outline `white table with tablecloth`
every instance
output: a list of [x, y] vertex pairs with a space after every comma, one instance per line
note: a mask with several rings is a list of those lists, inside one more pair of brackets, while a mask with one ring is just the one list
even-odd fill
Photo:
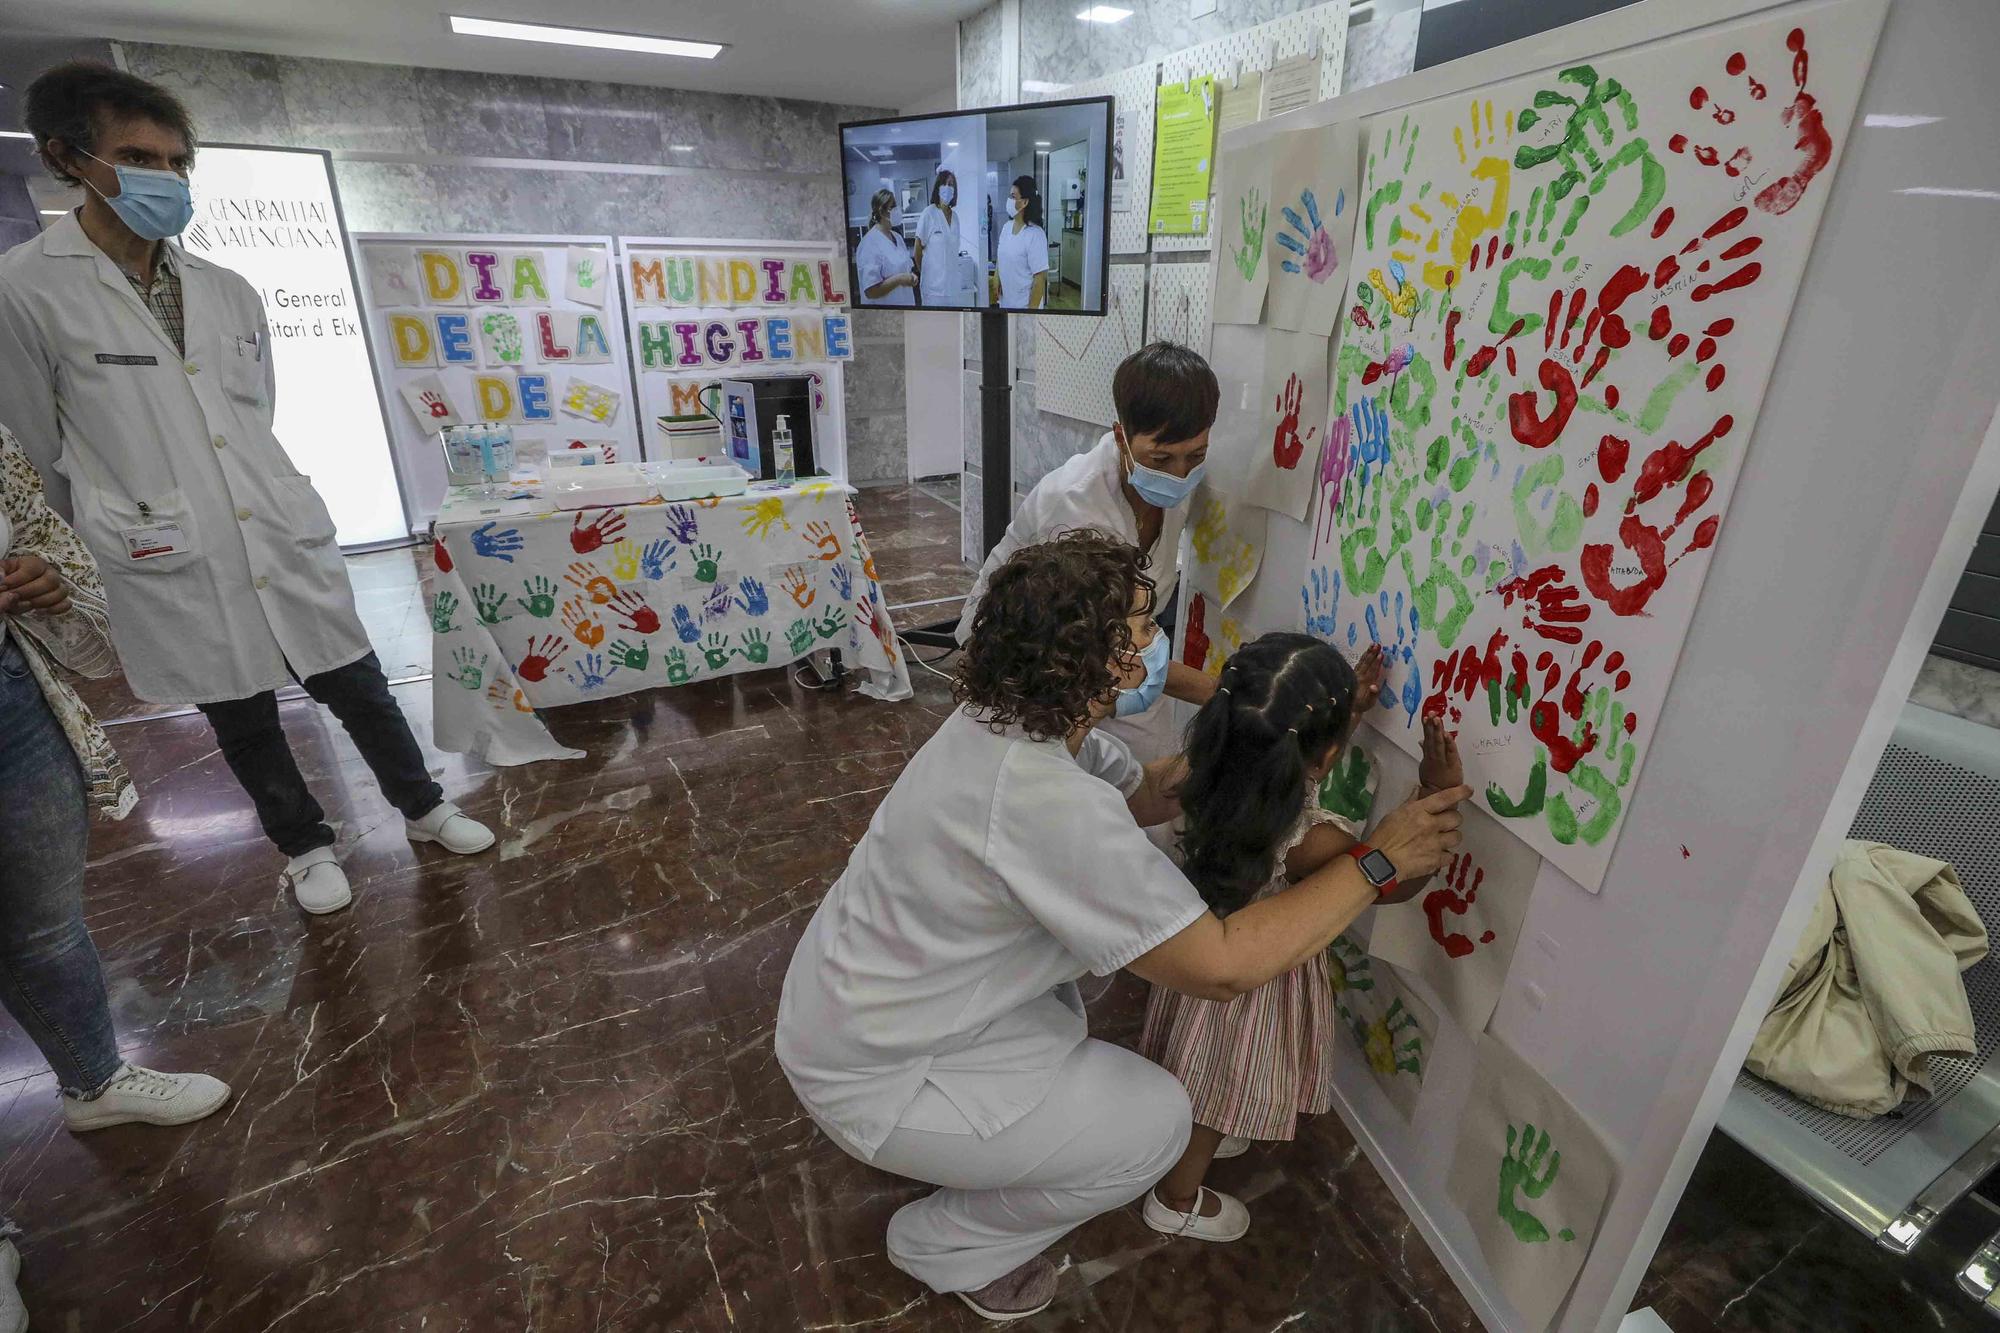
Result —
[[774, 669], [835, 649], [865, 695], [894, 702], [911, 696], [909, 677], [848, 485], [824, 479], [755, 485], [743, 495], [672, 503], [658, 501], [580, 510], [553, 509], [530, 486], [501, 499], [485, 499], [470, 487], [449, 495], [434, 526], [436, 575], [432, 592], [434, 739], [439, 751], [466, 753], [500, 766], [581, 755], [555, 742], [535, 710], [750, 671]]

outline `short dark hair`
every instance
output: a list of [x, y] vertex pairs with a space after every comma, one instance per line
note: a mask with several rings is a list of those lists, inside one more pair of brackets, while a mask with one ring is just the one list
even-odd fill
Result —
[[1129, 619], [1143, 589], [1149, 605], [1154, 582], [1145, 574], [1145, 556], [1131, 544], [1095, 531], [1082, 530], [1018, 550], [993, 573], [976, 612], [954, 684], [954, 698], [995, 729], [1018, 723], [1034, 740], [1060, 739], [1089, 717], [1091, 703], [1111, 697], [1117, 686], [1111, 660], [1133, 651]]
[[1217, 378], [1205, 359], [1191, 348], [1160, 340], [1144, 346], [1121, 361], [1114, 375], [1112, 390], [1117, 417], [1130, 435], [1154, 436], [1160, 444], [1174, 444], [1189, 440], [1209, 429], [1216, 419], [1220, 394]]
[[23, 97], [23, 119], [44, 165], [60, 181], [73, 185], [80, 183], [50, 154], [49, 143], [55, 139], [76, 150], [94, 151], [99, 114], [145, 117], [180, 134], [192, 154], [196, 139], [193, 120], [184, 104], [166, 88], [100, 62], [70, 61], [45, 70], [27, 88]]

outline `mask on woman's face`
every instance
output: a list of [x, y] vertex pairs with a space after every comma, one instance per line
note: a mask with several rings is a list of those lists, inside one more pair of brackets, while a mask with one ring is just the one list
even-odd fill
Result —
[[1020, 209], [1020, 201], [1011, 196], [1006, 201], [1006, 213], [1009, 219], [1015, 218], [1018, 214]]
[[1162, 509], [1175, 508], [1187, 501], [1205, 473], [1205, 461], [1197, 466], [1184, 478], [1141, 465], [1130, 453], [1128, 444], [1127, 457], [1131, 464], [1129, 479], [1134, 489], [1146, 502]]
[[946, 184], [939, 187], [939, 198], [942, 205], [949, 206], [955, 202], [955, 186]]
[[1114, 716], [1123, 717], [1138, 714], [1152, 707], [1162, 694], [1170, 660], [1170, 646], [1167, 634], [1156, 627], [1153, 638], [1140, 655], [1147, 669], [1146, 677], [1140, 684], [1120, 690], [1114, 709]]

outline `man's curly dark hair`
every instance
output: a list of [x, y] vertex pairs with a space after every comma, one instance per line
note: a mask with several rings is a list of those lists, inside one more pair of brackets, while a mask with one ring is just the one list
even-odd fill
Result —
[[1111, 662], [1134, 649], [1128, 620], [1142, 591], [1149, 609], [1154, 583], [1144, 572], [1144, 556], [1135, 546], [1094, 531], [1080, 531], [1018, 550], [994, 572], [973, 621], [954, 685], [954, 699], [972, 708], [995, 730], [1016, 723], [1036, 740], [1060, 739], [1089, 717], [1092, 702], [1110, 697], [1118, 687]]

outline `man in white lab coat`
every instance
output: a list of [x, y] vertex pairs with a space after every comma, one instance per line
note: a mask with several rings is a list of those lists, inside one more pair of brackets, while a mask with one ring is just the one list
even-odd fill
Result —
[[295, 680], [338, 717], [390, 800], [405, 815], [409, 838], [468, 854], [491, 846], [493, 834], [443, 798], [363, 632], [327, 508], [273, 435], [272, 339], [256, 291], [240, 276], [171, 244], [193, 214], [186, 184], [195, 139], [187, 112], [169, 91], [107, 66], [80, 62], [49, 69], [26, 90], [24, 117], [44, 164], [60, 180], [86, 187], [83, 206], [0, 259], [0, 419], [13, 429], [101, 566], [109, 598], [112, 635], [132, 691], [147, 702], [195, 704], [209, 718], [226, 761], [252, 798], [265, 832], [289, 859], [285, 877], [305, 911], [336, 912], [352, 900], [321, 808], [306, 786], [280, 726], [275, 690]]

